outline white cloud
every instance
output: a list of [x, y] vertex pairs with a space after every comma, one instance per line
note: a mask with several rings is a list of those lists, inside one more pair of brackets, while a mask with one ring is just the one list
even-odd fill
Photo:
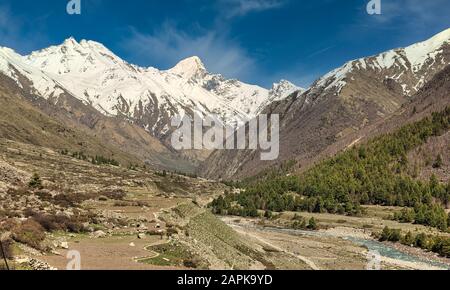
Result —
[[249, 13], [255, 12], [259, 12], [278, 8], [282, 7], [285, 3], [284, 1], [276, 0], [219, 0], [222, 11], [227, 11], [224, 15], [228, 18], [239, 16], [243, 16]]
[[151, 34], [145, 34], [140, 32], [133, 28], [130, 37], [124, 41], [124, 47], [131, 55], [136, 60], [153, 65], [162, 66], [168, 68], [174, 65], [182, 59], [193, 56], [199, 56], [211, 72], [220, 73], [227, 77], [240, 78], [244, 78], [254, 71], [255, 67], [255, 62], [239, 44], [233, 40], [227, 37], [226, 33], [219, 33], [215, 31], [204, 31], [196, 35], [188, 34], [181, 30], [170, 24], [165, 24], [158, 30]]
[[209, 71], [222, 74], [227, 78], [254, 79], [257, 72], [262, 77], [257, 62], [239, 42], [229, 36], [228, 32], [228, 22], [231, 18], [242, 17], [249, 14], [280, 8], [290, 0], [217, 0], [216, 5], [217, 13], [215, 25], [210, 29], [192, 34], [180, 29], [174, 25], [166, 23], [159, 29], [150, 34], [141, 32], [132, 27], [130, 36], [126, 38], [123, 45], [133, 60], [155, 66], [168, 68], [185, 58], [193, 56], [199, 56], [205, 64]]

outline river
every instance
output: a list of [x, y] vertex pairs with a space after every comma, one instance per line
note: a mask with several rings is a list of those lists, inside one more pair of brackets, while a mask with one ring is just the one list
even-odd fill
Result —
[[[432, 261], [413, 255], [400, 251], [389, 245], [372, 239], [367, 239], [351, 236], [340, 236], [340, 238], [350, 241], [360, 246], [366, 247], [369, 251], [378, 253], [381, 257], [408, 262], [415, 263], [419, 263], [446, 270], [450, 270], [450, 266], [444, 263], [437, 261]], [[246, 225], [239, 224], [235, 226], [248, 227], [256, 229], [263, 231], [267, 231], [277, 233], [282, 233], [291, 235], [296, 236], [308, 236], [331, 237], [336, 237], [336, 235], [321, 231], [310, 231], [289, 229], [270, 227], [265, 226], [265, 227], [253, 225], [246, 224]]]

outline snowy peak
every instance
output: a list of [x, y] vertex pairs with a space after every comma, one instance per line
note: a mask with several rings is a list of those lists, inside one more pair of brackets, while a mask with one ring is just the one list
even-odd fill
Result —
[[67, 39], [63, 42], [62, 46], [67, 47], [74, 47], [79, 45], [79, 44], [74, 37], [71, 37]]
[[404, 95], [411, 95], [418, 91], [426, 82], [432, 78], [435, 73], [450, 63], [450, 28], [429, 39], [419, 43], [414, 44], [405, 48], [400, 48], [387, 51], [374, 56], [363, 58], [346, 63], [345, 65], [330, 72], [317, 81], [313, 86], [314, 89], [329, 90], [334, 90], [336, 95], [340, 94], [341, 90], [353, 79], [353, 75], [363, 71], [367, 74], [371, 74], [371, 78], [382, 78], [392, 80], [402, 87]]
[[293, 93], [297, 91], [303, 92], [305, 90], [304, 89], [297, 86], [286, 80], [282, 80], [278, 83], [274, 83], [271, 90], [270, 89], [269, 95], [271, 95], [271, 100], [274, 101], [278, 101], [282, 100], [286, 98]]
[[107, 69], [109, 67], [122, 64], [125, 65], [125, 62], [118, 57], [103, 45], [93, 41], [82, 40], [81, 42], [78, 42], [72, 37], [63, 42], [61, 45], [54, 46], [38, 51], [32, 53], [26, 57], [27, 64], [53, 74], [62, 75], [71, 73], [76, 74], [85, 73], [89, 71], [94, 71]]
[[433, 57], [437, 53], [442, 52], [441, 49], [444, 45], [450, 42], [450, 28], [442, 32], [423, 42], [418, 43], [410, 46], [404, 49], [407, 58], [412, 65], [414, 70], [420, 70], [423, 66], [428, 58]]
[[204, 75], [206, 73], [206, 69], [203, 63], [199, 57], [195, 56], [182, 60], [176, 66], [169, 70], [167, 71], [173, 74], [175, 74], [187, 79], [190, 79]]

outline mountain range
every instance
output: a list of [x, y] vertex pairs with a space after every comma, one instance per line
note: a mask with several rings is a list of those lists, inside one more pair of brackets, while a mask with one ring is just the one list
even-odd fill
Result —
[[23, 56], [8, 48], [0, 48], [0, 73], [12, 80], [24, 96], [48, 114], [55, 116], [66, 125], [81, 126], [84, 130], [105, 142], [135, 155], [141, 160], [154, 166], [180, 170], [194, 171], [197, 163], [205, 158], [209, 152], [174, 152], [170, 143], [171, 131], [170, 122], [173, 116], [216, 114], [225, 123], [237, 127], [258, 115], [270, 103], [283, 99], [293, 92], [302, 89], [283, 79], [270, 90], [238, 81], [225, 79], [222, 75], [209, 73], [200, 59], [194, 56], [181, 61], [171, 69], [162, 71], [152, 67], [144, 68], [127, 63], [101, 44], [96, 42], [83, 40], [78, 42], [73, 38], [69, 38], [59, 45], [33, 52], [29, 55]]
[[68, 38], [63, 44], [51, 47], [22, 56], [7, 48], [0, 49], [0, 71], [14, 79], [18, 85], [24, 87], [20, 76], [25, 77], [31, 84], [31, 89], [37, 94], [47, 99], [58, 99], [64, 91], [90, 105], [106, 116], [122, 116], [137, 124], [154, 136], [165, 137], [170, 130], [168, 124], [171, 117], [188, 113], [207, 114], [218, 114], [224, 122], [238, 126], [255, 117], [272, 101], [281, 99], [299, 88], [286, 81], [274, 85], [271, 91], [258, 86], [246, 84], [237, 80], [227, 80], [221, 75], [209, 73], [200, 59], [194, 56], [181, 61], [171, 69], [162, 71], [152, 67], [144, 68], [127, 63], [101, 44], [96, 42], [83, 40], [78, 42], [73, 38]]
[[[297, 170], [304, 170], [322, 158], [351, 146], [377, 132], [367, 129], [390, 119], [407, 105], [423, 95], [428, 83], [450, 65], [450, 28], [423, 42], [392, 50], [376, 55], [351, 61], [323, 76], [306, 90], [284, 80], [267, 89], [208, 72], [200, 58], [194, 56], [181, 61], [170, 70], [161, 70], [151, 67], [146, 68], [127, 63], [99, 42], [69, 38], [59, 45], [46, 48], [24, 56], [9, 48], [0, 47], [0, 85], [5, 114], [19, 118], [2, 118], [2, 137], [30, 142], [46, 147], [114, 156], [127, 164], [144, 162], [152, 167], [191, 172], [198, 171], [202, 176], [218, 179], [242, 178], [255, 175], [274, 166], [280, 166], [286, 162], [294, 163]], [[174, 129], [169, 125], [173, 115], [217, 114], [224, 123], [239, 127], [261, 114], [279, 114], [281, 118], [280, 137], [280, 159], [273, 162], [260, 161], [258, 150], [232, 150], [209, 152], [176, 152], [170, 145], [170, 136]]]

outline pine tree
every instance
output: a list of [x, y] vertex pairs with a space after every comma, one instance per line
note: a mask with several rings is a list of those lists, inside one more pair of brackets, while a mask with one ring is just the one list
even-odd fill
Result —
[[28, 185], [30, 188], [35, 189], [43, 189], [42, 182], [40, 177], [36, 172], [32, 177]]
[[441, 168], [443, 165], [443, 160], [441, 154], [438, 154], [438, 155], [433, 165], [433, 168]]
[[317, 230], [318, 228], [317, 222], [316, 221], [314, 217], [312, 217], [309, 221], [307, 228], [310, 230]]

